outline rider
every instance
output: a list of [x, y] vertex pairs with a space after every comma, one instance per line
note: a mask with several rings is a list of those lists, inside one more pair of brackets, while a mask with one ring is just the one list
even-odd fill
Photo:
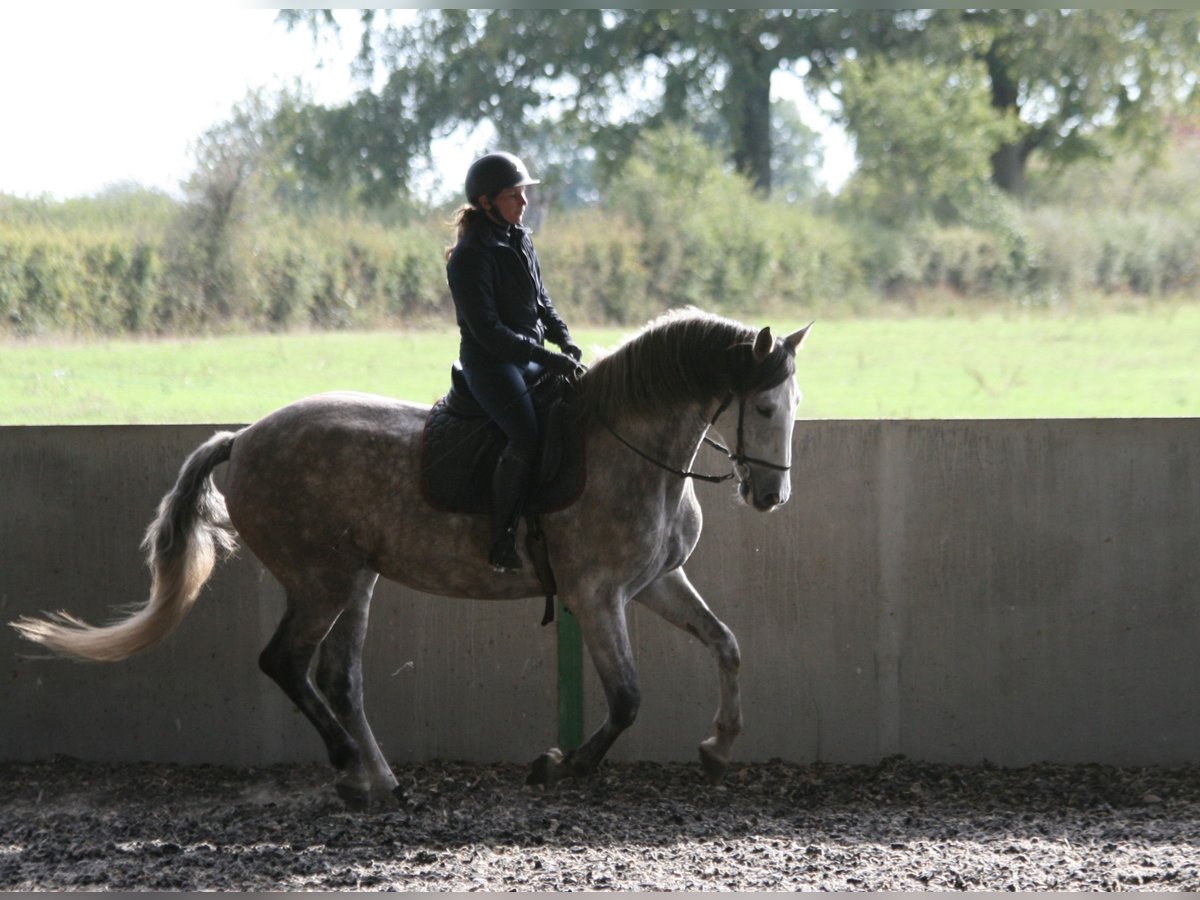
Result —
[[[538, 449], [538, 424], [528, 386], [541, 374], [574, 375], [582, 355], [546, 292], [529, 231], [521, 225], [527, 201], [524, 188], [537, 183], [517, 156], [497, 151], [477, 159], [468, 169], [465, 184], [466, 203], [456, 213], [457, 241], [447, 252], [447, 275], [461, 335], [459, 357], [469, 389], [477, 401], [503, 431], [508, 441], [497, 465], [492, 482], [492, 528], [488, 562], [500, 573], [522, 568], [515, 544], [517, 525], [530, 484], [533, 463]], [[542, 346], [546, 337], [565, 352], [557, 353]]]

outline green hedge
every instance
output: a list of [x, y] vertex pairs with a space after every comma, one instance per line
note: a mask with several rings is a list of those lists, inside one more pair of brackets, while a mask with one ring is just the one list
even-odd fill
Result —
[[78, 233], [32, 229], [16, 232], [0, 229], [0, 314], [7, 329], [25, 334], [49, 331], [95, 332], [110, 334], [143, 331], [159, 302], [159, 293], [163, 282], [158, 248], [149, 243], [121, 235], [88, 232]]
[[287, 328], [300, 325], [322, 328], [368, 327], [396, 323], [421, 323], [444, 314], [449, 304], [442, 258], [444, 239], [431, 228], [386, 229], [381, 226], [328, 220], [315, 223], [283, 222], [268, 230], [257, 233], [249, 259], [245, 260], [244, 296], [239, 297], [240, 318], [254, 328]]
[[395, 230], [354, 222], [303, 222], [283, 219], [246, 230], [219, 254], [208, 254], [199, 241], [192, 246], [171, 227], [152, 242], [123, 233], [84, 229], [14, 228], [0, 222], [0, 327], [11, 333], [142, 333], [280, 329], [304, 326], [319, 328], [371, 327], [388, 324], [419, 323], [444, 317], [448, 309], [442, 253], [446, 237], [435, 228], [410, 228]]
[[[795, 317], [856, 312], [891, 300], [916, 301], [927, 295], [962, 303], [1068, 304], [1080, 295], [1200, 296], [1200, 217], [1168, 210], [1081, 210], [1058, 206], [1013, 213], [1000, 228], [923, 225], [899, 230], [843, 220], [834, 212], [767, 202], [717, 184], [711, 193], [672, 191], [647, 176], [626, 204], [551, 216], [535, 238], [551, 294], [572, 322], [636, 324], [668, 307], [691, 304], [733, 315], [785, 311]], [[202, 332], [298, 328], [359, 328], [451, 322], [452, 308], [445, 284], [443, 251], [452, 234], [444, 213], [406, 225], [390, 225], [351, 216], [272, 215], [242, 222], [217, 242], [189, 232], [182, 210], [153, 233], [124, 222], [109, 226], [89, 219], [78, 224], [22, 221], [0, 207], [0, 329], [13, 334]]]
[[1075, 211], [1047, 208], [1028, 214], [1029, 229], [1039, 250], [1037, 265], [1038, 282], [1056, 296], [1068, 298], [1082, 292], [1122, 295], [1160, 296], [1200, 294], [1200, 220], [1165, 209], [1112, 211]]

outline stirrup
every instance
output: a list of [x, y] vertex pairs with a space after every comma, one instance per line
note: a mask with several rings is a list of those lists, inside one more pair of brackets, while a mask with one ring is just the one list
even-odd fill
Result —
[[515, 572], [523, 568], [523, 564], [515, 548], [515, 542], [511, 536], [494, 543], [489, 552], [488, 560], [494, 571], [498, 574], [503, 574]]

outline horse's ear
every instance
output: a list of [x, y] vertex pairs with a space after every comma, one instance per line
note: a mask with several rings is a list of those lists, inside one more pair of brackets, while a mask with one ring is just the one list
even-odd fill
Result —
[[774, 345], [774, 340], [769, 326], [763, 328], [758, 334], [755, 341], [753, 349], [754, 360], [761, 363], [769, 356], [773, 349]]
[[797, 331], [787, 336], [784, 341], [795, 350], [799, 349], [803, 343], [806, 337], [808, 332], [814, 323], [810, 323]]

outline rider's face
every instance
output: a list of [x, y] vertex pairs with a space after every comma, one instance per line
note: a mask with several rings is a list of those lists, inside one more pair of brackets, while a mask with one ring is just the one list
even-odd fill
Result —
[[521, 223], [528, 202], [523, 185], [503, 190], [489, 201], [487, 197], [482, 198], [486, 208], [498, 218], [509, 225], [517, 225]]

